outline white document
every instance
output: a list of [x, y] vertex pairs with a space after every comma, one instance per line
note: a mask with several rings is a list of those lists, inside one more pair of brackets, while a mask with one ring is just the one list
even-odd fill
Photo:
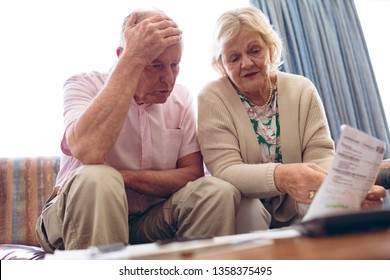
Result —
[[360, 209], [360, 205], [366, 196], [368, 191], [374, 183], [382, 161], [385, 148], [384, 142], [361, 131], [346, 125], [342, 125], [340, 138], [336, 148], [336, 153], [327, 177], [316, 194], [303, 220], [304, 221], [323, 216], [348, 210], [355, 210]]

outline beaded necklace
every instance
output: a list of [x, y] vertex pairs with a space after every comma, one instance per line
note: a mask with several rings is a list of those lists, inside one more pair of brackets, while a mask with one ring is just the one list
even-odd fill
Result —
[[267, 102], [263, 105], [262, 106], [270, 105], [268, 104], [271, 102], [272, 96], [272, 89], [273, 91], [272, 86], [271, 80], [269, 74], [268, 76], [269, 92], [269, 96]]

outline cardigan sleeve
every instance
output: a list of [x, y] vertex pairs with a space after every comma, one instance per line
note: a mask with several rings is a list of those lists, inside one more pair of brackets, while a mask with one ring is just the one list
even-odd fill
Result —
[[283, 163], [291, 163], [310, 162], [315, 163], [327, 170], [330, 166], [334, 155], [334, 143], [331, 137], [328, 123], [323, 105], [319, 95], [315, 87], [311, 81], [303, 76], [281, 73], [278, 77], [278, 88], [280, 89], [279, 102], [279, 111], [281, 131], [281, 142], [283, 157]]
[[323, 105], [319, 95], [316, 89], [312, 83], [309, 83], [312, 85], [308, 87], [309, 98], [303, 98], [303, 102], [300, 103], [301, 111], [305, 113], [300, 118], [300, 123], [299, 123], [302, 145], [303, 162], [312, 162], [317, 164], [328, 171], [334, 156], [334, 141], [332, 140], [328, 123]]

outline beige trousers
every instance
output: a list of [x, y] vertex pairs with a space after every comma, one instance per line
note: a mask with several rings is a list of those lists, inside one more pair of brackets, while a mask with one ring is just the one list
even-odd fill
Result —
[[270, 213], [266, 209], [258, 198], [251, 198], [242, 196], [238, 212], [236, 216], [236, 225], [235, 223], [236, 231], [235, 229], [236, 234], [246, 233], [261, 230], [269, 230], [272, 218]]
[[235, 234], [235, 219], [239, 206], [241, 198], [240, 192], [233, 185], [217, 178], [208, 176], [189, 183], [165, 201], [156, 205], [141, 215], [128, 216], [127, 200], [122, 177], [118, 171], [106, 165], [89, 165], [78, 168], [67, 182], [59, 195], [55, 193], [49, 198], [37, 222], [36, 231], [38, 241], [46, 252], [52, 252], [56, 249], [79, 249], [113, 243], [134, 244], [186, 237], [213, 236]]

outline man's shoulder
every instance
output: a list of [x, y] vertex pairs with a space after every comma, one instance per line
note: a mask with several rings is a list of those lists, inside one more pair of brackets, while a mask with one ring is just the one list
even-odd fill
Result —
[[96, 71], [92, 71], [90, 72], [83, 72], [76, 74], [73, 75], [66, 80], [64, 86], [77, 83], [79, 84], [92, 85], [99, 85], [103, 84], [106, 80], [109, 74]]

